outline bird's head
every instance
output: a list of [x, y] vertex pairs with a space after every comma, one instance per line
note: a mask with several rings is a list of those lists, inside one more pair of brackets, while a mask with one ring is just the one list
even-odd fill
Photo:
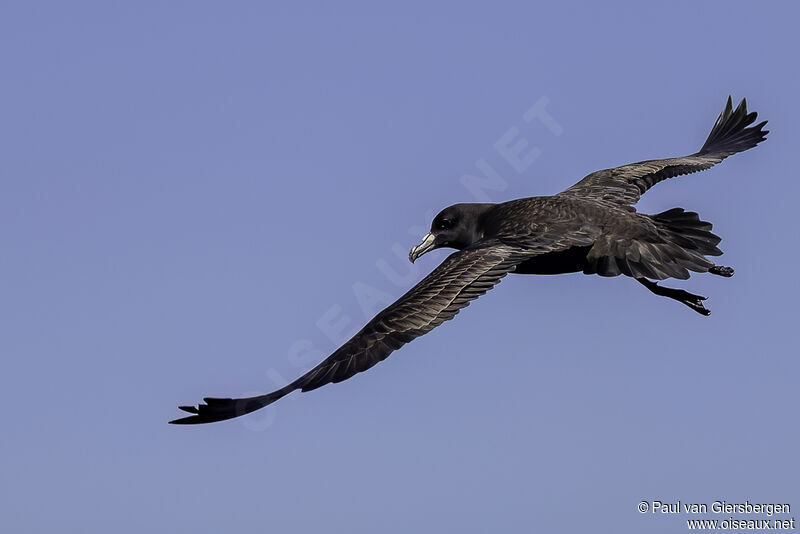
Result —
[[450, 206], [441, 211], [433, 220], [430, 231], [423, 239], [420, 244], [412, 248], [409, 254], [409, 259], [412, 263], [423, 254], [435, 249], [445, 247], [461, 250], [469, 246], [483, 237], [483, 230], [482, 217], [493, 204], [463, 203]]

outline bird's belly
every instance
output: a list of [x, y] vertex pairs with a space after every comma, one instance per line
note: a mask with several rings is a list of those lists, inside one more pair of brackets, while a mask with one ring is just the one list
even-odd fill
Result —
[[535, 257], [525, 261], [518, 265], [514, 271], [515, 274], [559, 274], [583, 271], [586, 261], [586, 256], [591, 246], [573, 247], [563, 251], [553, 252]]

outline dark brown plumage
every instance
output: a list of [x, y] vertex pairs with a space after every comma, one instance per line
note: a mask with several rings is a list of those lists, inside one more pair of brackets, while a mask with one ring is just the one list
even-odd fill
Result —
[[193, 415], [171, 422], [178, 424], [206, 423], [228, 419], [257, 410], [296, 390], [306, 391], [345, 380], [385, 359], [390, 353], [455, 316], [464, 307], [498, 283], [506, 274], [553, 274], [575, 272], [605, 276], [632, 276], [655, 294], [672, 298], [707, 316], [708, 311], [701, 302], [706, 299], [682, 290], [663, 287], [654, 282], [668, 278], [687, 279], [690, 271], [731, 277], [733, 269], [713, 264], [706, 256], [720, 256], [719, 238], [711, 232], [712, 224], [700, 220], [698, 214], [676, 208], [654, 215], [639, 214], [632, 206], [648, 188], [665, 179], [707, 169], [733, 154], [753, 147], [766, 138], [765, 121], [751, 127], [757, 113], [748, 113], [744, 99], [734, 111], [730, 97], [700, 151], [685, 157], [646, 161], [594, 172], [563, 192], [553, 196], [525, 198], [498, 204], [458, 204], [444, 209], [433, 221], [430, 233], [410, 252], [410, 261], [435, 248], [446, 247], [458, 249], [412, 289], [370, 321], [366, 326], [325, 360], [292, 383], [269, 394], [243, 399], [204, 398], [205, 404], [179, 407]]

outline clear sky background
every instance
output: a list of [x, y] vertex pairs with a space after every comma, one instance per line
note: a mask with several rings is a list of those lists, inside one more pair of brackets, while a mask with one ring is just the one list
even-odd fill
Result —
[[[403, 3], [403, 7], [252, 2], [3, 2], [0, 9], [0, 381], [3, 403], [0, 443], [0, 529], [4, 532], [350, 532], [683, 532], [687, 516], [639, 514], [640, 500], [788, 502], [800, 517], [798, 302], [797, 152], [800, 140], [797, 8], [790, 3], [691, 2], [646, 6], [635, 3]], [[412, 343], [375, 368], [344, 383], [291, 397], [246, 418], [192, 428], [165, 424], [204, 396], [237, 396], [272, 390], [311, 367], [383, 305], [436, 266], [448, 252], [429, 253], [412, 267], [405, 257], [441, 207], [483, 197], [495, 201], [558, 192], [591, 171], [639, 160], [688, 154], [700, 147], [729, 94], [747, 99], [773, 132], [765, 143], [704, 173], [674, 179], [651, 190], [638, 207], [649, 214], [678, 206], [699, 212], [723, 238], [721, 263], [737, 268], [733, 279], [702, 275], [670, 284], [710, 297], [708, 319], [625, 278], [511, 276], [451, 322]], [[484, 169], [498, 173], [487, 187], [467, 188]], [[516, 166], [501, 147], [526, 142]]]

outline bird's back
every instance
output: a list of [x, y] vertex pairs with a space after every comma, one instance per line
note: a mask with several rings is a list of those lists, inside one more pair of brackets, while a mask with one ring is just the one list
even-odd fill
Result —
[[632, 207], [602, 203], [589, 199], [584, 199], [555, 195], [516, 199], [496, 205], [487, 214], [485, 225], [485, 237], [498, 237], [518, 235], [525, 233], [552, 232], [557, 229], [567, 231], [582, 229], [596, 235], [611, 233], [633, 237], [656, 231], [652, 219], [645, 215], [637, 213]]

